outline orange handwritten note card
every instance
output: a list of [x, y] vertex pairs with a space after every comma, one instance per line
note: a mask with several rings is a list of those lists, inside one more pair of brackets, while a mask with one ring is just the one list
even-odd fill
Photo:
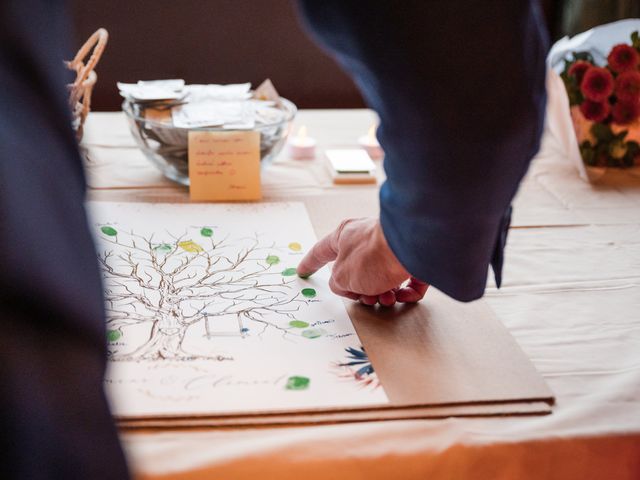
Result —
[[188, 136], [188, 156], [191, 199], [197, 201], [242, 201], [259, 200], [261, 196], [260, 173], [260, 133], [253, 131], [232, 131], [228, 132], [210, 131], [189, 131]]

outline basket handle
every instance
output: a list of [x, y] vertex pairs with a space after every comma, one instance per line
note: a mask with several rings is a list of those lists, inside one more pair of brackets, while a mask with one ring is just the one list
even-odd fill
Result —
[[[71, 91], [71, 96], [70, 101], [73, 106], [82, 93], [82, 84], [89, 76], [100, 59], [108, 40], [108, 34], [107, 30], [103, 28], [98, 28], [87, 40], [79, 50], [73, 60], [67, 62], [67, 67], [72, 70], [76, 71], [76, 80], [70, 85]], [[82, 62], [90, 52], [92, 52], [86, 64]]]

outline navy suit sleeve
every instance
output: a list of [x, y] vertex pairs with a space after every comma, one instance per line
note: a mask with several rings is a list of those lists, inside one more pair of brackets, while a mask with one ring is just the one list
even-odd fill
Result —
[[545, 109], [545, 71], [546, 37], [535, 2], [522, 0], [361, 2], [338, 0], [322, 1], [300, 0], [299, 7], [309, 30], [352, 76], [369, 104], [380, 116], [379, 139], [385, 151], [384, 163], [387, 179], [380, 191], [381, 223], [386, 239], [396, 256], [409, 272], [459, 300], [468, 301], [481, 297], [485, 288], [488, 266], [492, 263], [498, 286], [501, 279], [503, 252], [511, 212], [510, 203], [531, 159], [538, 149]]
[[83, 206], [85, 187], [81, 163], [71, 128], [67, 104], [63, 60], [69, 56], [62, 46], [70, 31], [66, 22], [62, 2], [31, 0], [3, 0], [0, 4], [0, 203], [0, 416], [0, 479], [126, 479], [128, 473], [103, 390], [103, 378], [106, 362], [105, 326], [101, 284], [96, 257]]

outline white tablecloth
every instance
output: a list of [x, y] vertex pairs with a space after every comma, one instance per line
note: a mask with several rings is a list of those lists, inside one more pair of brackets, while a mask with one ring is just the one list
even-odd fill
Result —
[[[515, 216], [507, 247], [503, 289], [497, 290], [490, 280], [485, 297], [549, 384], [558, 400], [551, 416], [394, 421], [306, 427], [124, 433], [122, 439], [132, 468], [140, 478], [319, 478], [375, 479], [384, 478], [589, 479], [593, 478], [640, 479], [640, 175], [636, 173], [609, 173], [597, 187], [580, 180], [551, 135], [545, 134], [542, 150], [534, 161], [515, 201]], [[161, 201], [188, 201], [187, 191], [161, 178], [134, 147], [121, 114], [91, 114], [85, 141], [91, 147], [89, 168], [90, 198], [108, 200]], [[334, 197], [344, 216], [376, 214], [376, 189], [371, 187], [333, 187], [320, 160], [308, 162], [288, 160], [285, 153], [264, 174], [265, 199], [318, 199], [317, 208], [309, 207], [318, 234], [326, 233], [332, 226], [326, 216], [327, 204]], [[321, 148], [353, 146], [356, 138], [368, 129], [375, 116], [367, 110], [300, 111], [297, 122], [306, 124]]]

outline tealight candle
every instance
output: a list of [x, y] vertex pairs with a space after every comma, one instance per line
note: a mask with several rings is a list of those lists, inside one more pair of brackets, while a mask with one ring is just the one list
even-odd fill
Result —
[[294, 159], [310, 159], [315, 158], [316, 140], [308, 136], [306, 126], [301, 126], [298, 131], [297, 136], [293, 137], [289, 140], [288, 146], [290, 157]]
[[374, 123], [369, 129], [367, 134], [359, 137], [358, 142], [361, 147], [363, 147], [372, 159], [376, 159], [380, 158], [384, 156], [384, 152], [381, 147], [376, 137], [376, 131], [377, 127]]

